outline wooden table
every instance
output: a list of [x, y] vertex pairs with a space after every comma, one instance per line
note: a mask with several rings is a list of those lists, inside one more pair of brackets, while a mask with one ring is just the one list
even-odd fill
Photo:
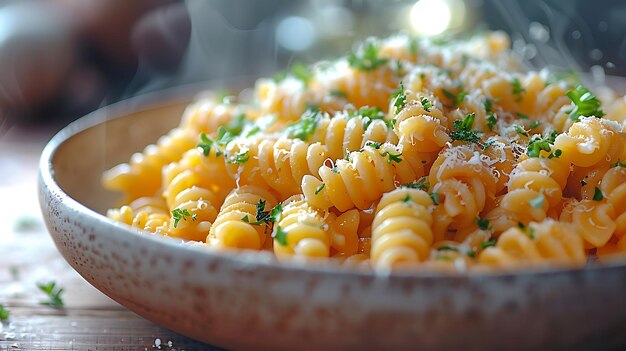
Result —
[[[58, 252], [46, 230], [39, 208], [36, 182], [38, 159], [42, 149], [57, 128], [40, 129], [13, 128], [5, 135], [0, 135], [0, 301], [10, 312], [10, 319], [0, 325], [0, 350], [212, 350], [221, 350], [185, 337], [158, 326], [129, 311], [91, 286], [70, 267]], [[40, 305], [41, 301], [46, 299], [46, 295], [37, 288], [36, 284], [54, 281], [64, 289], [63, 298], [65, 306], [62, 310]]]

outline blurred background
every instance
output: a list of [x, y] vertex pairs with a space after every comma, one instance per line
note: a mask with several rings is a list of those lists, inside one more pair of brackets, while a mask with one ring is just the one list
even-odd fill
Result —
[[489, 29], [499, 29], [509, 33], [515, 53], [532, 67], [548, 66], [592, 73], [599, 80], [605, 75], [626, 75], [626, 36], [626, 2], [618, 0], [544, 0], [540, 1], [490, 0], [300, 0], [186, 0], [43, 0], [31, 1], [20, 0], [0, 2], [0, 133], [6, 133], [11, 127], [40, 125], [43, 121], [60, 126], [98, 107], [145, 92], [203, 81], [212, 81], [225, 88], [234, 76], [253, 82], [256, 77], [272, 75], [296, 61], [307, 63], [343, 55], [359, 40], [369, 36], [382, 37], [399, 32], [428, 36], [471, 35]]

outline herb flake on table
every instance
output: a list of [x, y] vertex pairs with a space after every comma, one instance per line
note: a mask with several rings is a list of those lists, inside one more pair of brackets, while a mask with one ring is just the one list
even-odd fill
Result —
[[64, 302], [61, 296], [64, 290], [63, 288], [58, 287], [54, 281], [52, 281], [46, 284], [41, 283], [37, 283], [37, 287], [48, 296], [48, 300], [44, 300], [39, 303], [43, 305], [55, 308], [61, 308], [64, 306]]

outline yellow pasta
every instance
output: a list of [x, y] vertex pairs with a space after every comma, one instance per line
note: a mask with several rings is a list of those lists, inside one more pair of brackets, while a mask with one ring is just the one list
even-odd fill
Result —
[[526, 72], [508, 48], [511, 40], [503, 33], [493, 32], [462, 41], [435, 42], [431, 39], [397, 35], [387, 39], [368, 39], [352, 53], [335, 61], [306, 66], [294, 64], [288, 72], [273, 79], [260, 79], [255, 86], [253, 102], [201, 98], [189, 105], [179, 126], [124, 164], [114, 167], [103, 175], [104, 186], [126, 195], [122, 206], [108, 211], [109, 218], [152, 233], [200, 242], [215, 250], [239, 249], [269, 251], [286, 264], [294, 256], [338, 261], [347, 266], [380, 269], [409, 269], [464, 272], [551, 266], [581, 267], [595, 258], [626, 253], [626, 135], [622, 130], [626, 100], [611, 92], [601, 94], [606, 103], [576, 81], [560, 79], [547, 70]]

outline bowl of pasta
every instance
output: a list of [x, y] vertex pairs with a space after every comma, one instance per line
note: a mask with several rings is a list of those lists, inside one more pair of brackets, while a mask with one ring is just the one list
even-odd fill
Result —
[[185, 94], [160, 94], [132, 99], [101, 109], [69, 125], [52, 139], [42, 154], [40, 172], [40, 203], [50, 233], [63, 256], [92, 285], [136, 313], [180, 333], [214, 345], [236, 350], [455, 349], [584, 349], [624, 345], [626, 270], [626, 137], [622, 131], [626, 101], [608, 88], [589, 90], [580, 83], [559, 79], [548, 71], [523, 71], [510, 53], [507, 35], [494, 32], [461, 42], [440, 43], [404, 35], [365, 41], [356, 52], [332, 62], [309, 66], [307, 76], [286, 73], [281, 79], [259, 79], [252, 102]]

